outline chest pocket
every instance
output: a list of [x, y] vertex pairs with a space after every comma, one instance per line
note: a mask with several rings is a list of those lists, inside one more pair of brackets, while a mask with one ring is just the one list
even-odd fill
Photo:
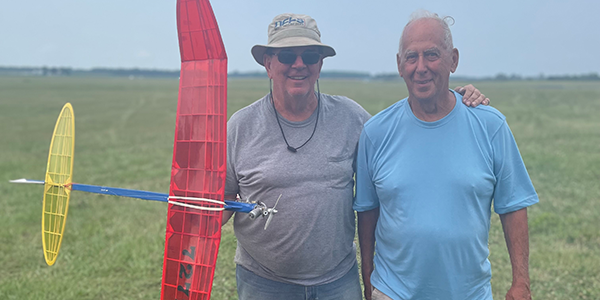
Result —
[[353, 153], [345, 153], [347, 154], [336, 156], [331, 156], [327, 157], [326, 170], [324, 170], [327, 174], [326, 178], [330, 187], [334, 188], [341, 189], [352, 187], [354, 182], [353, 179], [354, 174], [353, 165], [354, 157]]

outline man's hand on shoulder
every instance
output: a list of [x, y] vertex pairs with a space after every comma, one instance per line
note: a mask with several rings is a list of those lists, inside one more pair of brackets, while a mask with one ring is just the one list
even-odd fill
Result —
[[471, 84], [469, 84], [463, 87], [458, 85], [454, 90], [463, 96], [463, 100], [462, 100], [465, 105], [475, 107], [481, 104], [484, 105], [489, 105], [490, 99], [483, 94], [476, 88]]

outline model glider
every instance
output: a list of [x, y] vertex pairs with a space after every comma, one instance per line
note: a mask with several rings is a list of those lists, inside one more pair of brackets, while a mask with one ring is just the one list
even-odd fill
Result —
[[181, 60], [181, 69], [170, 188], [169, 194], [73, 183], [74, 116], [72, 107], [68, 102], [63, 108], [56, 124], [51, 143], [46, 176], [44, 181], [22, 179], [10, 181], [16, 183], [44, 184], [44, 199], [42, 221], [42, 234], [45, 258], [48, 265], [53, 265], [58, 255], [65, 227], [70, 195], [72, 190], [168, 202], [168, 206], [161, 299], [210, 299], [217, 255], [221, 236], [222, 211], [226, 209], [249, 214], [249, 218], [268, 217], [265, 225], [266, 229], [276, 211], [275, 207], [269, 208], [263, 202], [249, 203], [224, 200], [224, 192], [226, 169], [227, 73], [227, 57], [214, 14], [208, 0], [177, 0], [177, 23]]
[[266, 229], [273, 215], [277, 213], [275, 206], [271, 208], [259, 201], [255, 203], [232, 201], [224, 200], [222, 208], [207, 208], [192, 202], [195, 201], [214, 201], [209, 199], [188, 198], [189, 204], [184, 201], [178, 201], [179, 197], [172, 197], [168, 194], [120, 188], [74, 183], [72, 182], [73, 174], [74, 147], [75, 141], [74, 112], [71, 104], [67, 103], [63, 107], [56, 123], [50, 145], [45, 180], [18, 179], [9, 181], [12, 183], [44, 185], [42, 220], [42, 241], [46, 263], [50, 266], [54, 264], [59, 252], [65, 227], [71, 191], [76, 191], [157, 201], [164, 202], [185, 208], [197, 210], [229, 210], [237, 212], [247, 213], [252, 220], [260, 216], [267, 217], [265, 225]]

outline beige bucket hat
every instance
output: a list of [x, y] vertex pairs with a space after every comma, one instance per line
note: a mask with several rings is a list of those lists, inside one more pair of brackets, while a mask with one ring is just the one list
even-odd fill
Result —
[[328, 45], [322, 44], [320, 38], [321, 34], [314, 19], [307, 15], [284, 13], [275, 17], [268, 28], [268, 45], [256, 45], [252, 47], [251, 52], [254, 58], [258, 64], [263, 65], [263, 57], [268, 48], [282, 48], [308, 46], [320, 46], [323, 57], [333, 56], [337, 54], [334, 49]]

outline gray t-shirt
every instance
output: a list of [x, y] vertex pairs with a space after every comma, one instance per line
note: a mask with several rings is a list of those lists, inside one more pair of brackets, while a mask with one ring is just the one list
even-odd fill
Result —
[[[238, 111], [228, 120], [227, 176], [225, 194], [230, 195], [238, 194], [244, 200], [261, 201], [272, 207], [281, 193], [282, 197], [277, 206], [277, 212], [267, 230], [263, 230], [266, 219], [250, 220], [247, 214], [239, 213], [234, 216], [234, 229], [238, 242], [235, 259], [236, 263], [262, 277], [282, 282], [304, 285], [316, 285], [328, 283], [340, 278], [356, 263], [354, 242], [355, 220], [352, 206], [354, 182], [353, 178], [355, 153], [362, 126], [371, 117], [360, 105], [346, 97], [321, 94], [320, 110], [316, 130], [312, 139], [295, 153], [289, 151], [283, 139], [269, 95]], [[290, 145], [297, 148], [311, 136], [317, 117], [316, 110], [307, 120], [300, 122], [290, 122], [279, 115], [282, 128]]]

